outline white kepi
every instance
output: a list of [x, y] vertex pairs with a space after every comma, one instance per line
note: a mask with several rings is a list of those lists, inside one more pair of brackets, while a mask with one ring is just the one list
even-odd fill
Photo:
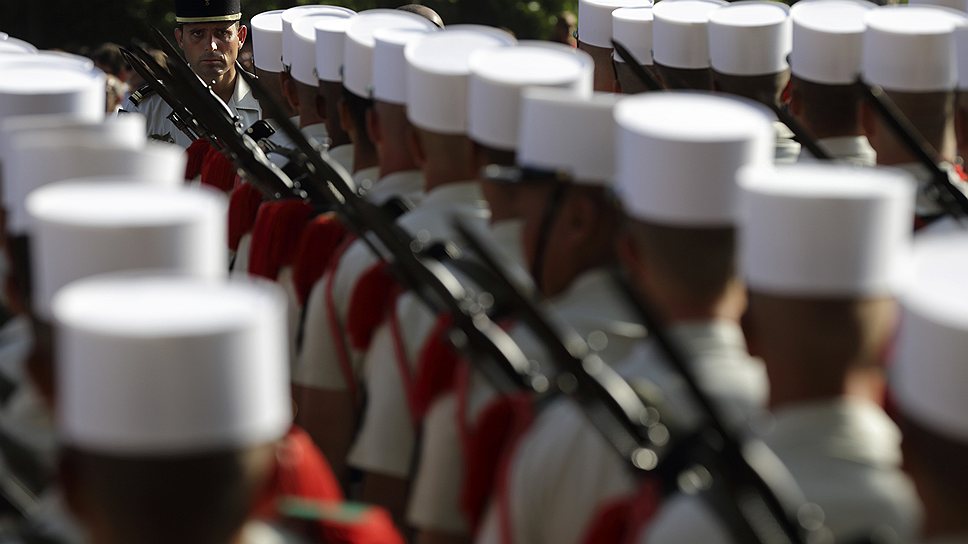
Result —
[[292, 423], [285, 327], [285, 297], [278, 287], [267, 282], [213, 280], [195, 277], [154, 275], [109, 275], [83, 280], [66, 287], [54, 300], [58, 389], [57, 428], [64, 444], [89, 452], [123, 456], [180, 456], [237, 450], [271, 443], [283, 437]]
[[185, 275], [217, 279], [225, 277], [228, 269], [225, 247], [227, 201], [221, 193], [202, 187], [171, 187], [139, 183], [131, 179], [108, 179], [86, 178], [52, 184], [34, 192], [28, 197], [26, 205], [32, 222], [31, 261], [35, 311], [43, 319], [51, 319], [51, 302], [58, 290], [75, 280], [99, 274], [127, 270], [163, 270]]

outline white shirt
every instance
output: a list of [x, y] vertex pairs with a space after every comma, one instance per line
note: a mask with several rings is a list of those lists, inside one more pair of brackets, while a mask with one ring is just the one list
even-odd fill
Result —
[[[514, 543], [572, 544], [580, 542], [600, 507], [635, 491], [636, 483], [613, 448], [587, 420], [579, 407], [569, 399], [562, 399], [540, 415], [516, 452], [509, 473], [510, 526]], [[762, 363], [748, 356], [742, 332], [737, 324], [724, 321], [681, 324], [671, 327], [669, 333], [690, 356], [693, 371], [702, 386], [720, 407], [727, 410], [729, 421], [743, 420], [759, 409], [766, 397], [766, 376]], [[677, 374], [667, 367], [654, 344], [647, 341], [614, 368], [631, 382], [645, 378], [660, 387], [667, 402], [665, 415], [678, 414], [677, 423], [689, 423], [692, 404], [684, 394]], [[500, 542], [497, 529], [499, 520], [493, 507], [477, 542]]]
[[[818, 139], [817, 144], [830, 155], [833, 160], [861, 166], [876, 166], [876, 152], [871, 146], [867, 137], [862, 136], [844, 136]], [[797, 163], [811, 163], [819, 161], [804, 147], [800, 152]]]
[[775, 120], [773, 124], [776, 135], [775, 151], [774, 160], [775, 164], [792, 164], [796, 162], [800, 152], [801, 145], [793, 139], [794, 135], [790, 129], [784, 124]]
[[[193, 141], [173, 124], [167, 117], [172, 113], [172, 108], [157, 94], [151, 94], [137, 103], [130, 97], [123, 103], [121, 110], [127, 113], [137, 113], [146, 116], [147, 132], [149, 138], [177, 144], [184, 148], [189, 147]], [[235, 88], [232, 96], [227, 105], [231, 111], [239, 116], [243, 127], [249, 127], [261, 118], [261, 107], [251, 92], [249, 87], [242, 77], [237, 75]]]
[[353, 155], [354, 151], [352, 143], [329, 148], [328, 153], [331, 159], [332, 159], [338, 163], [348, 172], [353, 172], [354, 160]]
[[[859, 399], [841, 398], [780, 409], [774, 413], [773, 428], [765, 434], [764, 441], [787, 467], [808, 500], [820, 506], [825, 514], [825, 522], [837, 542], [850, 542], [882, 526], [895, 530], [901, 542], [913, 542], [918, 526], [920, 506], [913, 486], [901, 470], [900, 432], [880, 407]], [[666, 503], [640, 541], [658, 544], [681, 542], [730, 543], [727, 528], [700, 498], [680, 495]]]
[[[365, 242], [358, 240], [349, 247], [340, 260], [331, 281], [328, 274], [314, 286], [307, 302], [304, 341], [293, 378], [295, 383], [319, 389], [342, 390], [348, 388], [338, 355], [338, 343], [342, 339], [333, 337], [332, 330], [337, 329], [345, 336], [345, 322], [349, 309], [350, 298], [361, 275], [378, 262]], [[477, 183], [461, 182], [436, 188], [425, 195], [419, 205], [398, 220], [401, 226], [414, 236], [424, 230], [431, 240], [453, 238], [451, 222], [455, 216], [481, 222], [486, 221], [489, 214]], [[353, 371], [356, 378], [363, 354], [352, 350], [347, 339], [345, 342]], [[328, 282], [333, 281], [332, 292], [336, 315], [331, 315], [327, 308]]]
[[[459, 417], [468, 427], [476, 424], [481, 413], [497, 394], [481, 372], [473, 372], [470, 379], [466, 413], [458, 413], [453, 394], [446, 397], [431, 409], [424, 424], [417, 476], [410, 503], [409, 521], [420, 528], [459, 532], [468, 532], [468, 525], [460, 509], [459, 499], [462, 482], [462, 452], [459, 442], [450, 438], [456, 434]], [[606, 270], [597, 269], [586, 272], [574, 280], [565, 292], [548, 302], [549, 310], [564, 323], [572, 328], [592, 345], [599, 348], [598, 354], [606, 363], [615, 363], [624, 359], [644, 340], [647, 331], [638, 323]], [[517, 325], [509, 332], [529, 359], [539, 362], [547, 373], [553, 375], [555, 368], [525, 325]]]

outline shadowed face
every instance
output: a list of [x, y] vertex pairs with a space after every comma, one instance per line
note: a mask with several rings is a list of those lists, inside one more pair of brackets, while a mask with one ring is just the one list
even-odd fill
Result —
[[226, 75], [230, 78], [234, 75], [235, 63], [247, 35], [247, 27], [236, 22], [188, 23], [175, 30], [175, 37], [188, 62], [199, 77], [207, 83], [219, 83]]

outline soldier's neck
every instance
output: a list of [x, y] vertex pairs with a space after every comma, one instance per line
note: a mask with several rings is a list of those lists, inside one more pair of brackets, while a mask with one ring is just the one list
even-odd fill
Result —
[[225, 73], [221, 79], [216, 81], [213, 85], [212, 88], [215, 93], [221, 100], [227, 104], [229, 104], [234, 94], [237, 76], [236, 70], [233, 66], [230, 70]]

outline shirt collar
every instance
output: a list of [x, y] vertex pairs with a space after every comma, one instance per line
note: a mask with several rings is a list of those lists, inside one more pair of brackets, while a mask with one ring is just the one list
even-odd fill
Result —
[[421, 170], [406, 170], [392, 173], [382, 177], [373, 186], [367, 195], [368, 199], [375, 203], [380, 204], [394, 197], [403, 197], [409, 199], [416, 197], [423, 191], [424, 179]]
[[353, 146], [350, 144], [345, 144], [335, 147], [331, 147], [328, 151], [329, 157], [340, 165], [349, 172], [353, 172]]
[[784, 452], [795, 452], [799, 455], [812, 452], [817, 456], [833, 457], [871, 465], [890, 466], [899, 466], [901, 461], [900, 443], [901, 437], [900, 431], [880, 407], [871, 402], [859, 398], [842, 397], [815, 402], [802, 403], [778, 409], [773, 412], [770, 427], [764, 438], [765, 442], [782, 457]]
[[553, 310], [567, 322], [585, 325], [591, 330], [600, 330], [605, 333], [632, 338], [644, 338], [646, 334], [645, 328], [636, 317], [626, 301], [615, 285], [609, 270], [604, 268], [595, 268], [577, 277], [565, 291], [549, 301]]
[[468, 204], [483, 208], [488, 208], [478, 181], [465, 181], [446, 184], [432, 189], [426, 193], [422, 201], [421, 208], [444, 206], [449, 206], [457, 204]]
[[236, 77], [236, 83], [232, 98], [229, 105], [235, 109], [261, 111], [260, 105], [251, 92], [250, 88], [243, 78], [237, 74]]
[[[835, 160], [863, 166], [874, 166], [876, 162], [876, 152], [871, 146], [866, 136], [844, 136], [819, 139], [818, 143]], [[797, 162], [814, 162], [818, 160], [804, 148], [801, 152]]]
[[301, 131], [306, 138], [314, 145], [328, 145], [328, 132], [324, 123], [315, 123], [301, 128]]

